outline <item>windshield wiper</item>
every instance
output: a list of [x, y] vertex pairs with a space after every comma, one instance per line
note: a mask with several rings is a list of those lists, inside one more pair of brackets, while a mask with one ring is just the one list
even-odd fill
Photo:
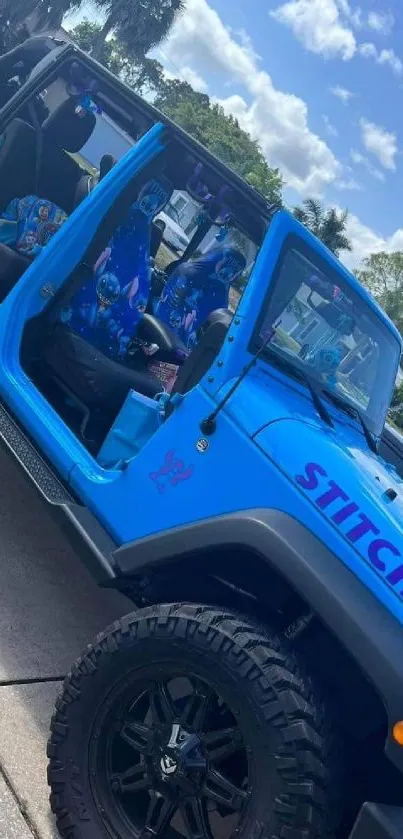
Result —
[[374, 453], [378, 454], [378, 448], [376, 440], [368, 427], [364, 418], [359, 410], [349, 402], [336, 394], [332, 391], [323, 388], [322, 392], [327, 398], [351, 416], [355, 417], [361, 425], [365, 437], [369, 447]]
[[320, 396], [320, 392], [312, 378], [303, 370], [298, 366], [293, 364], [292, 362], [272, 351], [269, 354], [270, 359], [274, 365], [289, 373], [307, 386], [312, 398], [312, 401], [319, 415], [330, 427], [334, 427], [332, 419], [325, 405]]

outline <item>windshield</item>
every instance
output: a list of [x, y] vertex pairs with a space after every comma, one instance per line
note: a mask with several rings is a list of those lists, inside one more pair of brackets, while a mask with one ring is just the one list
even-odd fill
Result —
[[284, 357], [319, 383], [325, 391], [330, 391], [359, 410], [373, 433], [380, 436], [392, 393], [399, 361], [400, 349], [398, 342], [363, 299], [346, 284], [343, 279], [332, 272], [326, 273], [299, 250], [290, 247], [284, 254], [273, 290], [260, 322], [259, 345], [268, 342], [266, 352]]

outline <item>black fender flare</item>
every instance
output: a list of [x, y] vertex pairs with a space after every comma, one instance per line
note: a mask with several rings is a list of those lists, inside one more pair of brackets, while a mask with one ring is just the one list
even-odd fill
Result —
[[249, 549], [259, 556], [299, 594], [351, 655], [382, 698], [387, 711], [390, 724], [386, 752], [403, 773], [403, 748], [393, 740], [390, 733], [395, 723], [403, 718], [403, 629], [400, 624], [336, 555], [301, 523], [282, 511], [264, 508], [247, 510], [195, 522], [189, 525], [158, 533], [118, 548], [113, 555], [119, 575], [130, 576], [151, 570], [155, 566], [185, 557], [189, 563], [193, 556], [210, 550], [238, 548]]

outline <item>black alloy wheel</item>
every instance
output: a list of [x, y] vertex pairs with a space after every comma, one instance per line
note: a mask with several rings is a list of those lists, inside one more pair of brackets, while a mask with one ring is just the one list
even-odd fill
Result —
[[48, 747], [51, 804], [63, 839], [326, 839], [335, 839], [334, 829], [343, 812], [333, 806], [340, 786], [332, 753], [328, 712], [309, 677], [301, 675], [297, 659], [284, 638], [240, 615], [214, 607], [180, 604], [153, 606], [128, 615], [101, 634], [76, 663], [65, 682], [53, 716]]
[[137, 839], [145, 837], [165, 837], [168, 827], [172, 837], [195, 839], [228, 839], [242, 823], [250, 796], [248, 772], [248, 758], [241, 731], [233, 714], [209, 685], [195, 677], [165, 673], [165, 677], [160, 674], [159, 680], [130, 684], [129, 688], [120, 686], [100, 713], [95, 725], [90, 747], [89, 766], [93, 795], [100, 814], [105, 814], [113, 836], [121, 838], [124, 830]]

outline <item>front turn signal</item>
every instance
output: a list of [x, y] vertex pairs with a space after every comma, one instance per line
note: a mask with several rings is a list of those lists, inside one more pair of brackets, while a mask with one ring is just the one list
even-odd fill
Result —
[[401, 746], [403, 746], [403, 721], [397, 721], [393, 727], [393, 732], [392, 732], [395, 742], [399, 744]]

